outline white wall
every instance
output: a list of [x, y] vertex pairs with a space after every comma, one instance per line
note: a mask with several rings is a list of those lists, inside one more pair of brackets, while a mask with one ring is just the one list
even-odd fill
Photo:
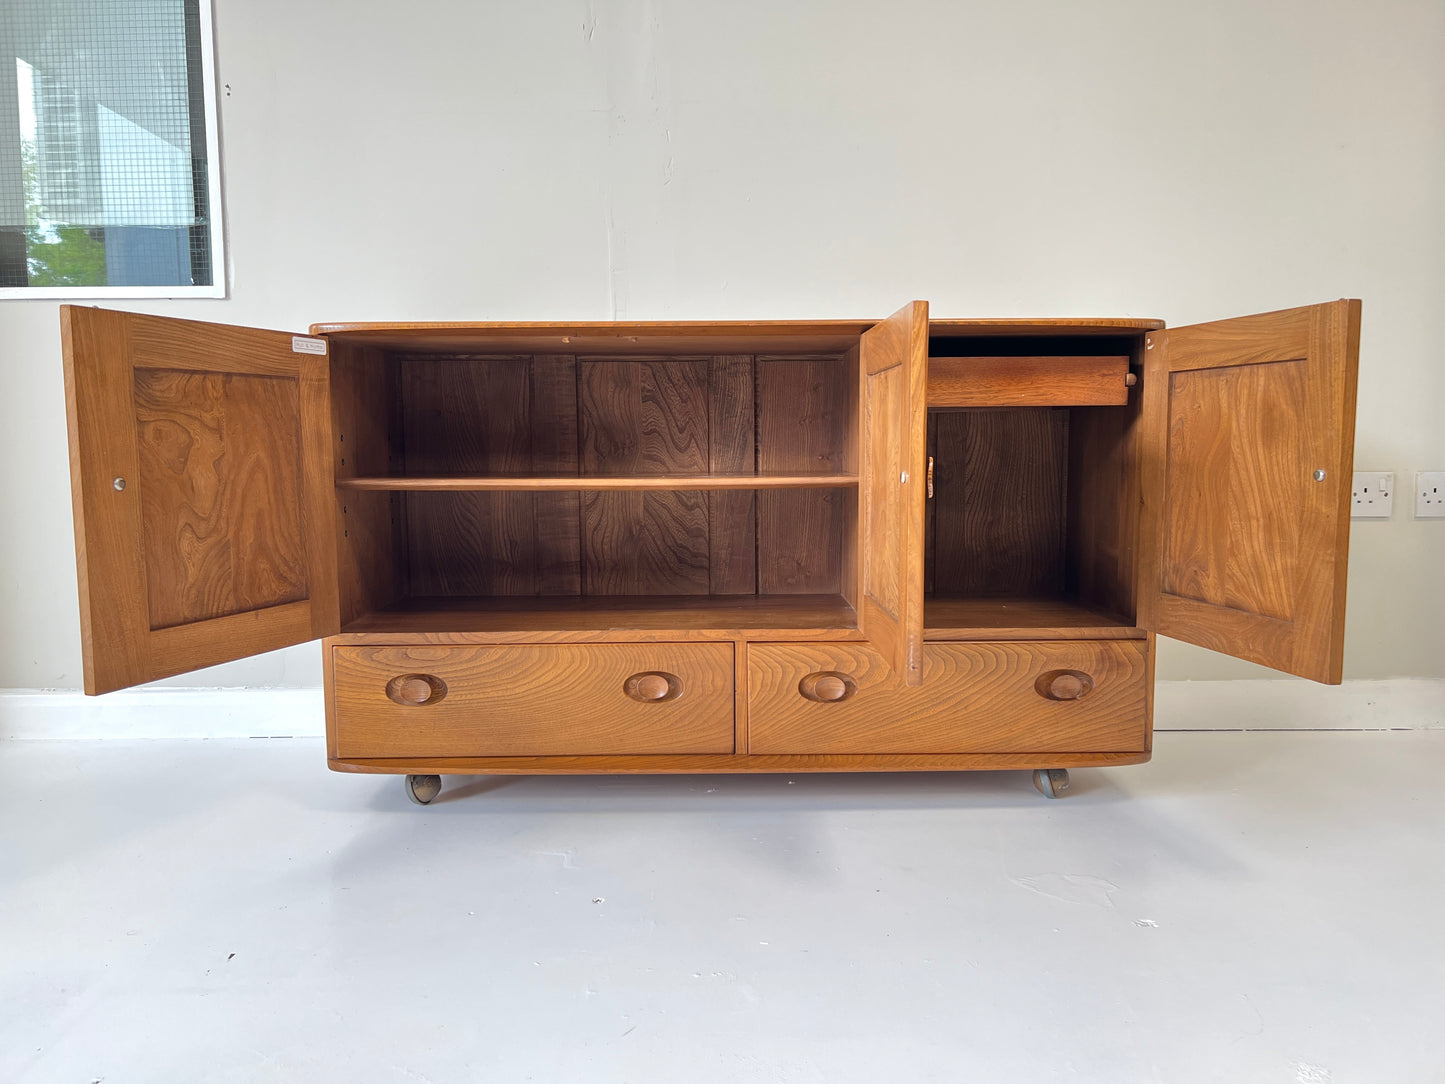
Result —
[[[931, 300], [935, 316], [1151, 315], [1179, 324], [1348, 296], [1364, 298], [1357, 464], [1396, 471], [1402, 485], [1394, 519], [1353, 527], [1346, 675], [1445, 675], [1445, 521], [1412, 521], [1406, 489], [1413, 469], [1445, 469], [1445, 371], [1434, 326], [1445, 289], [1445, 16], [1439, 0], [1048, 3], [608, 2], [499, 3], [215, 1], [225, 195], [232, 266], [231, 300], [135, 304], [137, 310], [288, 329], [342, 319], [757, 318], [882, 316], [913, 296]], [[0, 302], [0, 687], [78, 687], [80, 662], [58, 322], [55, 302]], [[307, 685], [320, 681], [314, 645], [180, 679], [183, 684]], [[1161, 678], [1249, 676], [1268, 672], [1182, 645], [1164, 646]]]

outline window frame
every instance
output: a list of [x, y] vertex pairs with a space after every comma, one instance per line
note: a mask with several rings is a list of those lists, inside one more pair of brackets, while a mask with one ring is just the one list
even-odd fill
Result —
[[34, 300], [227, 298], [227, 277], [224, 214], [222, 199], [219, 132], [215, 69], [212, 0], [197, 0], [202, 71], [201, 76], [206, 127], [208, 210], [210, 222], [210, 254], [213, 282], [208, 285], [98, 286], [48, 286], [0, 287], [0, 300]]

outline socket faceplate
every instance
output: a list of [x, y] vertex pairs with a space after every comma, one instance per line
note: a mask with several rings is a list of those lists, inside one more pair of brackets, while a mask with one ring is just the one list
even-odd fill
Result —
[[1393, 509], [1394, 472], [1354, 472], [1353, 477], [1351, 518], [1390, 518]]
[[1445, 470], [1431, 472], [1417, 472], [1415, 476], [1415, 518], [1445, 518]]

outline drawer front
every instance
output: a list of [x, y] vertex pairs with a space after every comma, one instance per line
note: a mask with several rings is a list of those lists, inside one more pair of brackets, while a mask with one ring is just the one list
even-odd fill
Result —
[[754, 645], [749, 648], [749, 751], [756, 754], [1066, 752], [1144, 751], [1147, 747], [1147, 640], [1121, 641], [1034, 641], [925, 644], [923, 684], [915, 687], [901, 686], [878, 654], [865, 645]]
[[730, 643], [664, 644], [576, 644], [558, 645], [333, 647], [333, 678], [337, 755], [343, 758], [686, 753], [731, 753], [734, 748], [734, 654]]

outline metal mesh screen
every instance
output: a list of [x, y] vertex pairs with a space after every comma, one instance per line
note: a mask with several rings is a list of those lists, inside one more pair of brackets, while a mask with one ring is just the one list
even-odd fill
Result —
[[0, 8], [0, 286], [198, 286], [212, 283], [207, 137], [199, 0], [4, 0]]

